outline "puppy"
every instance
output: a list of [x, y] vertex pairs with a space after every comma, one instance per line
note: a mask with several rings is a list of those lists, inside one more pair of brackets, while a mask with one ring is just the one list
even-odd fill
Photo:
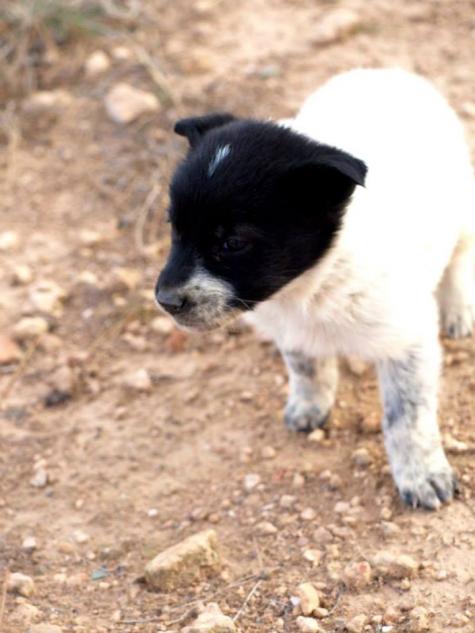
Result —
[[438, 386], [441, 356], [438, 340], [439, 313], [443, 331], [452, 338], [471, 336], [474, 312], [472, 296], [475, 254], [475, 187], [468, 149], [457, 116], [438, 92], [424, 79], [400, 70], [354, 70], [333, 78], [309, 98], [294, 119], [279, 123], [236, 118], [226, 113], [180, 120], [174, 130], [189, 140], [190, 151], [175, 173], [170, 188], [171, 253], [155, 287], [157, 301], [180, 325], [198, 330], [212, 329], [246, 311], [257, 327], [272, 337], [282, 352], [289, 374], [289, 395], [284, 422], [290, 430], [307, 431], [324, 425], [334, 404], [338, 375], [336, 355], [356, 355], [376, 363], [384, 411], [384, 439], [394, 480], [403, 500], [411, 506], [436, 509], [456, 493], [456, 481], [443, 449], [437, 422]]

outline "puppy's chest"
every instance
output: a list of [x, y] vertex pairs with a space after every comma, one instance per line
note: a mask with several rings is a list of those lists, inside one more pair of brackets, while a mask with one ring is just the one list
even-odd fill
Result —
[[390, 325], [385, 317], [385, 306], [378, 302], [366, 291], [357, 285], [348, 285], [337, 290], [323, 287], [318, 291], [310, 294], [296, 293], [262, 305], [256, 314], [258, 324], [275, 339], [282, 349], [299, 349], [310, 354], [323, 355], [337, 354], [346, 355], [354, 354], [369, 358], [375, 358], [381, 355], [381, 349], [387, 346], [389, 340], [393, 338]]

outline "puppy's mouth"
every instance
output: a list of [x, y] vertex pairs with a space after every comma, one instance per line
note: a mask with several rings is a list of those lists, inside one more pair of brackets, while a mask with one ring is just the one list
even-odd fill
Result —
[[189, 331], [201, 332], [210, 331], [222, 328], [232, 322], [241, 314], [242, 310], [229, 306], [218, 305], [211, 301], [204, 301], [192, 305], [184, 306], [182, 310], [178, 311], [167, 310], [165, 306], [160, 306], [168, 315], [172, 317], [177, 325], [182, 329]]

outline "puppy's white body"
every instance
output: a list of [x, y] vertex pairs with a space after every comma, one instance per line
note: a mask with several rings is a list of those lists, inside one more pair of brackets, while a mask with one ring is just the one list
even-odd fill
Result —
[[[460, 122], [443, 97], [424, 79], [401, 70], [355, 70], [333, 78], [307, 100], [295, 119], [285, 124], [316, 140], [342, 149], [363, 160], [368, 168], [366, 188], [357, 187], [345, 214], [342, 229], [331, 252], [312, 269], [254, 310], [250, 320], [276, 340], [282, 349], [301, 349], [312, 355], [353, 354], [375, 360], [395, 358], [437, 328], [436, 313], [433, 309], [433, 295], [453, 255], [461, 251], [462, 255], [475, 244], [475, 187], [468, 149]], [[450, 296], [450, 305], [441, 305], [447, 327], [461, 328], [465, 335], [471, 327], [470, 305], [455, 306], [456, 315], [449, 314], [454, 302], [465, 302], [469, 290], [464, 288], [461, 296]], [[470, 284], [473, 278], [469, 275], [458, 283]], [[451, 288], [443, 292], [457, 295], [457, 289]]]
[[290, 391], [285, 415], [288, 426], [302, 431], [323, 424], [334, 402], [337, 383], [337, 367], [333, 355], [356, 355], [376, 361], [384, 407], [384, 437], [392, 472], [401, 495], [408, 504], [435, 508], [452, 497], [457, 486], [443, 450], [437, 422], [437, 405], [440, 352], [438, 342], [439, 309], [444, 331], [454, 337], [467, 336], [472, 332], [475, 243], [475, 183], [462, 127], [450, 106], [426, 80], [400, 70], [357, 70], [335, 77], [309, 98], [295, 119], [285, 124], [317, 141], [339, 148], [366, 162], [368, 171], [365, 188], [357, 187], [345, 213], [341, 230], [329, 252], [312, 268], [254, 309], [250, 320], [279, 344], [289, 369]]

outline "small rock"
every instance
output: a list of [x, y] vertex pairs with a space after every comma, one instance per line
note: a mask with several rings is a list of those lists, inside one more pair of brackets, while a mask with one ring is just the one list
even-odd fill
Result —
[[133, 87], [125, 83], [118, 83], [107, 93], [104, 103], [107, 112], [110, 118], [115, 122], [119, 124], [127, 124], [135, 120], [143, 114], [153, 112], [158, 110], [159, 104], [158, 100], [154, 94]]
[[152, 386], [152, 382], [150, 376], [148, 372], [145, 368], [141, 368], [130, 373], [123, 377], [122, 383], [125, 387], [139, 391], [149, 391]]
[[309, 442], [315, 443], [318, 444], [323, 442], [325, 438], [325, 433], [322, 429], [318, 428], [317, 428], [310, 433], [307, 438]]
[[380, 512], [380, 518], [384, 521], [388, 522], [392, 517], [392, 513], [391, 509], [387, 507], [383, 507]]
[[362, 633], [365, 627], [367, 621], [367, 617], [363, 614], [359, 614], [349, 620], [346, 624], [346, 630], [350, 633]]
[[82, 244], [89, 247], [96, 246], [101, 243], [104, 239], [103, 233], [89, 229], [83, 229], [79, 232], [78, 237]]
[[346, 359], [347, 366], [351, 373], [359, 377], [366, 373], [369, 368], [369, 364], [357, 357], [351, 356]]
[[30, 536], [24, 539], [22, 543], [22, 549], [28, 552], [33, 552], [37, 547], [36, 537]]
[[466, 101], [462, 103], [461, 108], [462, 114], [470, 118], [475, 118], [475, 102], [473, 101]]
[[148, 563], [145, 569], [145, 578], [148, 584], [161, 591], [171, 591], [180, 586], [187, 586], [201, 579], [201, 577], [219, 569], [220, 565], [220, 559], [217, 549], [217, 538], [214, 530], [207, 530], [192, 536], [160, 553]]
[[130, 290], [136, 289], [142, 278], [142, 273], [138, 270], [133, 268], [123, 267], [118, 267], [114, 269], [114, 274], [118, 279], [121, 282]]
[[48, 484], [49, 478], [47, 471], [43, 468], [35, 469], [35, 474], [30, 480], [30, 485], [37, 488], [44, 488]]
[[397, 608], [390, 606], [388, 606], [383, 615], [383, 623], [386, 624], [394, 624], [398, 623], [401, 618], [401, 614], [399, 610]]
[[300, 488], [304, 486], [305, 484], [305, 478], [302, 474], [298, 473], [295, 473], [292, 480], [292, 486], [296, 488]]
[[312, 43], [319, 45], [328, 45], [344, 39], [351, 35], [359, 28], [361, 24], [359, 16], [353, 10], [341, 7], [327, 13], [316, 27], [314, 34], [312, 38]]
[[92, 271], [84, 270], [76, 278], [78, 283], [80, 283], [91, 286], [98, 286], [99, 282], [98, 278]]
[[340, 514], [346, 514], [346, 513], [350, 512], [351, 508], [350, 504], [347, 502], [343, 501], [339, 501], [335, 504], [334, 509], [335, 513]]
[[79, 544], [83, 544], [89, 541], [90, 539], [90, 535], [79, 529], [73, 532], [73, 537], [75, 541]]
[[304, 559], [312, 563], [313, 566], [315, 567], [319, 565], [323, 557], [323, 551], [316, 549], [311, 548], [304, 550], [303, 555]]
[[170, 318], [163, 316], [159, 316], [154, 318], [150, 324], [151, 329], [155, 332], [165, 335], [169, 334], [173, 331], [175, 327], [173, 322]]
[[256, 530], [259, 534], [264, 535], [272, 535], [277, 533], [278, 531], [277, 527], [273, 524], [272, 523], [267, 521], [259, 522], [256, 526]]
[[313, 536], [314, 541], [318, 544], [328, 544], [333, 542], [334, 538], [331, 532], [325, 528], [326, 527], [321, 526], [314, 531]]
[[35, 115], [51, 112], [55, 112], [63, 109], [69, 106], [72, 102], [72, 97], [67, 91], [59, 89], [58, 90], [48, 91], [39, 91], [33, 94], [23, 102], [22, 108], [25, 113]]
[[381, 551], [374, 555], [372, 562], [378, 575], [380, 575], [388, 578], [401, 579], [413, 577], [416, 575], [418, 568], [418, 564], [411, 556], [404, 554], [395, 554], [388, 551]]
[[261, 479], [259, 475], [254, 473], [248, 473], [244, 478], [244, 483], [243, 481], [244, 488], [246, 492], [250, 492], [256, 488], [259, 484], [261, 481]]
[[312, 615], [316, 609], [320, 607], [320, 596], [313, 584], [309, 582], [305, 582], [300, 584], [297, 589], [296, 594], [299, 599], [299, 604], [301, 611], [304, 616]]
[[22, 341], [30, 339], [36, 338], [45, 333], [49, 330], [49, 325], [47, 320], [42, 317], [38, 316], [36, 317], [25, 317], [19, 320], [14, 327], [13, 330], [14, 337], [18, 340]]
[[12, 275], [13, 279], [13, 283], [19, 285], [24, 285], [28, 284], [32, 281], [33, 277], [33, 272], [29, 266], [25, 264], [18, 264], [13, 268]]
[[400, 533], [400, 529], [398, 525], [393, 522], [385, 521], [383, 521], [381, 525], [384, 536], [389, 537], [391, 537], [399, 534]]
[[379, 414], [375, 413], [372, 413], [367, 415], [362, 419], [361, 424], [361, 429], [363, 433], [370, 434], [377, 433], [381, 431], [381, 419]]
[[466, 443], [455, 438], [451, 435], [446, 432], [443, 436], [443, 442], [447, 451], [455, 453], [464, 453], [469, 451], [469, 447]]
[[305, 521], [311, 521], [315, 519], [316, 517], [316, 512], [313, 508], [307, 507], [300, 514], [301, 519]]
[[424, 607], [418, 606], [411, 611], [409, 615], [410, 627], [411, 633], [417, 633], [425, 631], [430, 630], [430, 620], [428, 611]]
[[132, 56], [132, 51], [128, 48], [124, 46], [117, 46], [112, 49], [111, 53], [113, 58], [118, 61], [125, 61], [129, 60]]
[[295, 504], [297, 499], [294, 495], [282, 495], [282, 496], [279, 501], [279, 504], [281, 508], [288, 509], [292, 508]]
[[347, 587], [354, 589], [362, 589], [366, 587], [371, 583], [372, 577], [372, 569], [368, 562], [364, 561], [352, 562], [346, 565], [343, 571], [343, 581]]
[[90, 55], [87, 59], [84, 65], [85, 73], [87, 77], [93, 78], [107, 71], [110, 67], [110, 62], [109, 58], [103, 50], [97, 50]]
[[261, 453], [261, 457], [268, 460], [273, 459], [276, 457], [276, 450], [271, 446], [266, 446], [262, 448]]
[[7, 591], [11, 593], [16, 593], [27, 598], [32, 596], [35, 592], [35, 585], [33, 579], [29, 576], [22, 573], [16, 572], [17, 573], [12, 573], [8, 576], [7, 585]]
[[237, 631], [233, 621], [230, 617], [224, 615], [219, 607], [216, 603], [210, 603], [203, 608], [201, 612], [192, 624], [182, 629], [180, 633], [234, 633]]
[[66, 292], [55, 282], [51, 280], [43, 280], [39, 282], [31, 289], [29, 294], [32, 305], [39, 310], [46, 313], [53, 313], [61, 307], [61, 302], [66, 296]]
[[362, 468], [368, 467], [372, 463], [372, 459], [370, 454], [368, 450], [364, 447], [360, 447], [354, 451], [352, 455], [352, 459], [355, 465]]
[[62, 633], [63, 630], [60, 626], [46, 623], [41, 624], [31, 625], [27, 632], [28, 633]]
[[5, 364], [10, 364], [16, 362], [21, 359], [22, 354], [20, 349], [13, 339], [5, 335], [0, 334], [0, 365]]
[[18, 234], [14, 231], [5, 231], [0, 234], [0, 252], [4, 252], [12, 250], [16, 248], [19, 244], [19, 239]]
[[303, 633], [320, 633], [322, 630], [318, 622], [314, 619], [309, 617], [299, 616], [296, 621], [297, 626], [299, 630]]
[[33, 621], [39, 619], [41, 612], [37, 607], [25, 601], [18, 604], [18, 605], [11, 614], [11, 619], [14, 621], [20, 622], [24, 624], [28, 624]]

